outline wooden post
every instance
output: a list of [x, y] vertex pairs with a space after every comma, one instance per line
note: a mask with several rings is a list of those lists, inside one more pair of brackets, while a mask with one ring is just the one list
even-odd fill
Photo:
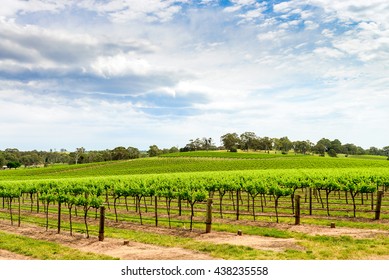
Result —
[[57, 231], [58, 235], [60, 233], [61, 223], [61, 204], [62, 203], [58, 202], [58, 211], [57, 226]]
[[300, 195], [296, 195], [295, 198], [295, 225], [300, 225]]
[[212, 198], [208, 198], [207, 201], [207, 205], [206, 222], [206, 233], [210, 233], [211, 232], [212, 222], [212, 208], [213, 200]]
[[154, 200], [155, 212], [155, 225], [157, 228], [158, 224], [158, 198], [155, 194]]
[[312, 215], [312, 189], [310, 186], [309, 191], [309, 215]]
[[375, 220], [379, 220], [380, 218], [381, 206], [383, 193], [385, 192], [382, 191], [378, 191], [377, 194], [377, 200], [375, 214]]
[[236, 193], [236, 220], [239, 220], [239, 190], [237, 190]]
[[105, 215], [105, 208], [106, 207], [102, 206], [100, 208], [100, 214], [99, 231], [99, 241], [104, 241], [104, 231]]
[[18, 199], [18, 227], [20, 227], [21, 223], [21, 207], [20, 196]]
[[180, 197], [179, 195], [178, 200], [179, 214], [177, 215], [181, 216], [182, 214], [182, 204], [181, 195]]

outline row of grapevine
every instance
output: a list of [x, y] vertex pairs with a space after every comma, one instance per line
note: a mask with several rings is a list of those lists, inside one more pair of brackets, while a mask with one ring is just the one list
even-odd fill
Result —
[[124, 199], [128, 211], [127, 198], [133, 198], [136, 203], [137, 213], [142, 224], [142, 212], [141, 201], [146, 198], [155, 199], [155, 208], [157, 203], [157, 198], [165, 200], [169, 223], [170, 227], [170, 212], [172, 200], [178, 200], [179, 209], [181, 213], [181, 203], [186, 202], [190, 207], [190, 229], [192, 229], [193, 218], [196, 204], [205, 200], [209, 197], [217, 198], [220, 217], [223, 218], [222, 204], [226, 194], [230, 197], [239, 219], [239, 199], [242, 200], [242, 193], [246, 193], [251, 200], [251, 209], [254, 220], [256, 216], [254, 204], [259, 202], [263, 213], [267, 197], [271, 197], [274, 202], [274, 212], [278, 223], [279, 202], [281, 198], [290, 198], [291, 209], [294, 210], [294, 195], [298, 192], [314, 189], [319, 196], [324, 209], [321, 193], [325, 193], [327, 215], [330, 215], [330, 209], [329, 198], [331, 194], [343, 192], [346, 196], [350, 195], [353, 206], [353, 214], [355, 218], [357, 207], [356, 199], [358, 195], [375, 193], [379, 189], [386, 190], [389, 186], [389, 173], [386, 169], [364, 170], [351, 170], [334, 170], [330, 171], [316, 170], [284, 171], [258, 171], [222, 172], [137, 176], [103, 177], [80, 179], [44, 180], [30, 180], [14, 182], [0, 182], [0, 196], [3, 200], [3, 209], [6, 201], [12, 221], [12, 203], [16, 200], [27, 198], [30, 200], [30, 209], [32, 213], [34, 206], [38, 213], [41, 205], [46, 215], [46, 228], [48, 227], [49, 213], [49, 205], [58, 205], [58, 229], [60, 229], [60, 219], [62, 206], [67, 206], [70, 224], [70, 232], [72, 232], [72, 211], [82, 207], [87, 236], [89, 236], [87, 219], [89, 210], [98, 208], [103, 205], [113, 208], [116, 222], [118, 219], [117, 203], [120, 199]]

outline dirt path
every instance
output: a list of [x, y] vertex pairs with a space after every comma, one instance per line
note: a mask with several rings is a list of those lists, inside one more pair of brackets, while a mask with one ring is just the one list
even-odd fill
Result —
[[[3, 222], [0, 222], [0, 230], [8, 233], [17, 234], [37, 239], [54, 242], [83, 251], [107, 255], [125, 260], [136, 260], [140, 259], [145, 260], [203, 260], [214, 259], [207, 254], [206, 254], [174, 247], [169, 248], [165, 247], [146, 244], [135, 242], [129, 242], [125, 244], [123, 239], [105, 238], [103, 242], [99, 242], [97, 237], [92, 237], [87, 240], [83, 234], [75, 234], [71, 236], [67, 233], [58, 234], [53, 229], [46, 232], [43, 228], [31, 225], [18, 227], [8, 225]], [[22, 256], [3, 250], [0, 253], [0, 259], [23, 259]]]
[[15, 253], [0, 249], [0, 260], [30, 260], [33, 258], [26, 257], [28, 256], [20, 255]]
[[[105, 238], [104, 242], [99, 242], [96, 236], [86, 239], [84, 235], [80, 234], [70, 236], [68, 232], [57, 234], [55, 230], [50, 230], [46, 232], [44, 228], [25, 224], [21, 227], [11, 226], [5, 221], [0, 221], [0, 230], [11, 233], [15, 233], [33, 238], [55, 242], [83, 251], [107, 255], [126, 260], [208, 260], [213, 258], [207, 254], [175, 247], [165, 247], [129, 241], [125, 243], [124, 239]], [[287, 249], [304, 250], [304, 248], [298, 245], [295, 239], [291, 238], [285, 239], [259, 236], [247, 235], [238, 236], [237, 234], [222, 232], [214, 232], [207, 234], [197, 231], [191, 232], [187, 230], [170, 229], [161, 227], [143, 226], [134, 224], [128, 225], [121, 224], [115, 226], [146, 232], [184, 237], [188, 237], [200, 242], [207, 242], [217, 244], [226, 244], [246, 246], [262, 250], [283, 251]], [[271, 226], [281, 229], [304, 233], [312, 235], [317, 235], [338, 236], [343, 235], [355, 238], [372, 238], [378, 235], [389, 236], [389, 232], [387, 231], [356, 229], [352, 228], [335, 228], [306, 225], [302, 225], [296, 226], [283, 224], [273, 225]], [[2, 250], [0, 250], [0, 259], [29, 259], [26, 257]], [[267, 226], [261, 224], [256, 226]]]

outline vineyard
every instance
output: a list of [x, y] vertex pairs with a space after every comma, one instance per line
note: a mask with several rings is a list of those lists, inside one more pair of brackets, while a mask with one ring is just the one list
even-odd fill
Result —
[[[136, 220], [140, 223], [167, 224], [170, 228], [172, 224], [188, 224], [188, 228], [192, 230], [194, 222], [204, 224], [206, 203], [209, 198], [213, 199], [213, 216], [222, 219], [227, 223], [229, 219], [260, 220], [279, 222], [280, 218], [294, 219], [295, 213], [295, 197], [301, 197], [302, 217], [308, 216], [347, 217], [352, 218], [377, 219], [377, 201], [382, 199], [377, 195], [387, 191], [389, 187], [389, 171], [385, 169], [375, 169], [374, 172], [369, 171], [344, 169], [346, 170], [289, 170], [218, 172], [183, 174], [146, 175], [74, 179], [11, 181], [0, 182], [0, 196], [2, 200], [2, 217], [8, 216], [12, 224], [16, 218], [18, 224], [32, 213], [40, 213], [45, 219], [45, 227], [49, 227], [49, 218], [56, 214], [59, 226], [63, 219], [69, 226], [68, 230], [72, 233], [72, 219], [74, 215], [82, 215], [85, 225], [85, 232], [89, 238], [88, 223], [91, 208], [96, 210], [104, 205], [107, 209], [107, 218], [116, 222]], [[385, 198], [380, 204], [380, 215], [382, 219], [389, 219], [389, 206]], [[67, 215], [63, 217], [62, 207], [67, 210]]]
[[[355, 159], [324, 160], [319, 158], [305, 158], [305, 168], [266, 168], [254, 170], [228, 170], [232, 161], [238, 169], [250, 162], [255, 166], [261, 165], [278, 166], [281, 160], [287, 167], [293, 163], [297, 166], [302, 165], [301, 157], [292, 158], [278, 158], [261, 160], [243, 159], [162, 159], [86, 165], [31, 170], [3, 171], [0, 182], [0, 218], [16, 227], [25, 224], [36, 224], [47, 230], [52, 229], [72, 235], [76, 232], [85, 234], [86, 238], [103, 234], [102, 221], [112, 229], [131, 226], [136, 224], [162, 228], [177, 228], [189, 231], [208, 231], [213, 223], [220, 225], [218, 229], [232, 227], [237, 222], [251, 225], [256, 223], [313, 224], [321, 223], [327, 226], [329, 222], [354, 221], [372, 224], [378, 220], [380, 229], [389, 229], [389, 200], [386, 194], [389, 190], [389, 170], [385, 165], [388, 161]], [[199, 172], [200, 166], [205, 163], [209, 166], [225, 170]], [[337, 168], [323, 168], [325, 162], [329, 167], [333, 162]], [[141, 174], [146, 170], [150, 171], [154, 168], [154, 174]], [[364, 163], [367, 167], [361, 168]]]

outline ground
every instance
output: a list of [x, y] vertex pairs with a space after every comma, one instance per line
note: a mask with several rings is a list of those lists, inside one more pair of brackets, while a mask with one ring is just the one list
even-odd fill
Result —
[[[83, 251], [108, 255], [114, 257], [124, 260], [135, 260], [139, 259], [146, 260], [206, 260], [213, 259], [210, 255], [180, 248], [173, 247], [169, 248], [165, 247], [146, 244], [119, 239], [107, 238], [102, 242], [98, 241], [97, 237], [92, 237], [87, 240], [83, 234], [76, 234], [72, 236], [65, 232], [59, 234], [54, 230], [45, 231], [43, 228], [31, 225], [23, 225], [19, 227], [9, 225], [6, 221], [0, 221], [0, 230], [11, 233], [15, 233], [34, 238], [56, 242], [66, 246], [78, 249]], [[131, 229], [156, 232], [156, 233], [177, 235], [190, 237], [198, 241], [210, 242], [217, 244], [224, 244], [241, 245], [263, 250], [282, 251], [286, 249], [304, 250], [296, 242], [292, 237], [287, 239], [248, 235], [243, 234], [240, 236], [236, 234], [223, 232], [214, 232], [207, 234], [198, 232], [180, 231], [163, 228], [158, 228], [147, 226], [133, 225]], [[356, 238], [369, 238], [373, 237], [377, 234], [389, 235], [388, 231], [369, 230], [349, 228], [335, 228], [307, 225], [301, 225], [297, 226], [291, 225], [281, 224], [277, 227], [292, 231], [301, 232], [314, 235], [315, 234], [331, 236], [348, 236]], [[0, 260], [25, 260], [30, 258], [24, 256], [12, 253], [4, 250], [0, 250]]]

